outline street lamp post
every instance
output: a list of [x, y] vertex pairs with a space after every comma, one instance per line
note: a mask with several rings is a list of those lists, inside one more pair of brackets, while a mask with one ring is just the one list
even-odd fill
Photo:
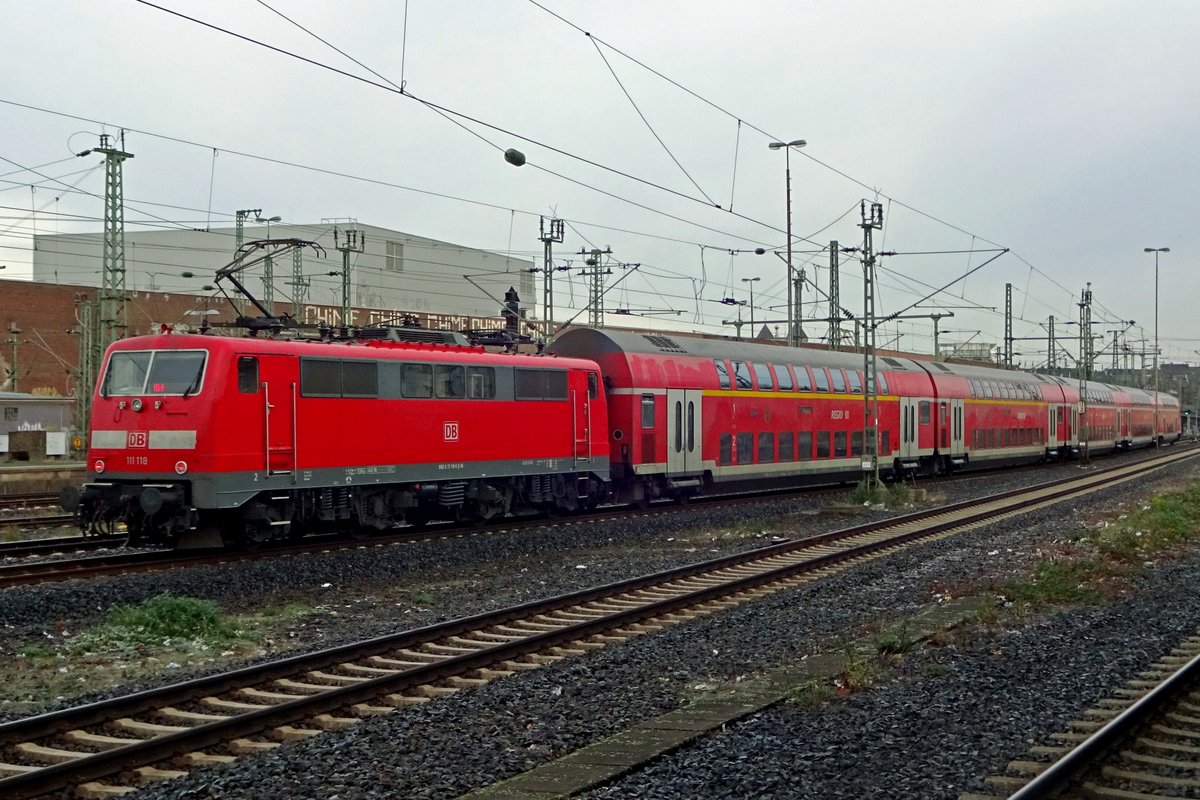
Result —
[[1154, 384], [1154, 430], [1155, 447], [1159, 445], [1158, 427], [1159, 407], [1159, 347], [1158, 320], [1159, 254], [1171, 251], [1168, 247], [1156, 248], [1145, 247], [1143, 252], [1155, 254], [1154, 324], [1154, 349], [1153, 362]]
[[795, 325], [793, 302], [792, 232], [791, 219], [790, 150], [794, 147], [804, 147], [807, 143], [802, 138], [785, 143], [781, 142], [772, 142], [768, 145], [771, 150], [784, 149], [785, 153], [786, 213], [787, 257], [787, 320], [788, 342], [790, 346], [798, 346], [798, 332]]
[[756, 338], [754, 314], [753, 286], [754, 282], [760, 281], [761, 277], [752, 277], [750, 278], [742, 278], [741, 281], [749, 284], [749, 296], [751, 335], [751, 339]]

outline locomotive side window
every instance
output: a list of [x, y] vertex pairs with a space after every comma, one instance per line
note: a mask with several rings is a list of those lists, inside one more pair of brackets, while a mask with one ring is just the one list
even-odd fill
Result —
[[237, 362], [237, 369], [238, 389], [240, 393], [257, 393], [259, 389], [259, 363], [256, 357], [240, 356]]
[[598, 374], [594, 372], [590, 372], [587, 374], [588, 384], [588, 393], [589, 399], [597, 399], [599, 396], [599, 383]]
[[[494, 367], [468, 367], [466, 371], [468, 391], [468, 396], [472, 399], [491, 399], [496, 397], [496, 379]], [[589, 373], [589, 392], [592, 391], [592, 383], [595, 377], [595, 373]]]
[[401, 390], [404, 398], [432, 398], [433, 377], [431, 364], [411, 364], [407, 363], [402, 366], [401, 377]]
[[728, 389], [732, 388], [732, 384], [729, 373], [724, 361], [714, 359], [713, 362], [718, 376], [719, 386], [722, 389]]
[[797, 391], [804, 392], [812, 392], [812, 383], [809, 372], [807, 367], [801, 366], [796, 366], [797, 387]]
[[823, 368], [813, 368], [813, 373], [815, 380], [815, 384], [817, 392], [829, 392], [829, 384], [826, 370]]
[[567, 400], [568, 390], [567, 372], [563, 370], [545, 370], [516, 368], [515, 373], [515, 396], [517, 400], [535, 400], [539, 399], [556, 400]]
[[835, 393], [845, 393], [847, 388], [845, 378], [841, 369], [832, 368], [829, 371], [832, 378], [832, 388]]
[[745, 362], [735, 361], [733, 364], [737, 389], [749, 390], [753, 388], [750, 371], [749, 368]]
[[446, 399], [465, 398], [466, 392], [463, 366], [439, 364], [435, 366], [434, 388], [436, 397]]
[[655, 400], [654, 395], [650, 394], [642, 395], [641, 406], [641, 424], [643, 429], [653, 429], [655, 426]]
[[378, 397], [378, 362], [362, 360], [347, 360], [342, 363], [342, 396], [350, 398], [373, 398]]
[[774, 390], [774, 383], [768, 365], [752, 362], [751, 365], [756, 376], [759, 390], [765, 391]]
[[301, 395], [312, 397], [341, 397], [342, 382], [341, 363], [336, 360], [301, 358]]
[[566, 371], [562, 370], [549, 370], [543, 371], [544, 379], [544, 390], [543, 397], [548, 400], [566, 400], [568, 397], [568, 376]]
[[773, 367], [778, 383], [778, 387], [780, 391], [792, 391], [794, 386], [791, 374], [789, 369], [786, 365], [778, 364], [774, 364]]
[[802, 431], [797, 433], [797, 454], [798, 460], [804, 461], [813, 459], [813, 437], [811, 431]]

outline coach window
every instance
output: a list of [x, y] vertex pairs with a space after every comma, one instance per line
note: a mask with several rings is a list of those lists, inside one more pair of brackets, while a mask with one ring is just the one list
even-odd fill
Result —
[[824, 368], [813, 368], [813, 373], [815, 381], [815, 387], [818, 392], [829, 392], [828, 374]]
[[[496, 397], [496, 382], [495, 369], [491, 367], [466, 367], [466, 373], [468, 397], [472, 399], [492, 399]], [[589, 377], [594, 377], [594, 373], [589, 373]]]
[[794, 386], [791, 374], [789, 369], [786, 365], [780, 364], [773, 364], [774, 372], [777, 379], [778, 387], [779, 391], [784, 391], [789, 392], [793, 390]]
[[847, 387], [844, 375], [841, 369], [831, 368], [829, 371], [832, 378], [832, 387], [834, 392], [845, 394]]
[[918, 423], [921, 425], [926, 425], [930, 423], [931, 419], [930, 401], [921, 401], [919, 407], [920, 418]]
[[758, 435], [758, 459], [759, 463], [771, 463], [775, 461], [775, 437], [774, 433], [768, 432], [760, 432]]
[[774, 382], [768, 365], [754, 362], [750, 362], [757, 380], [758, 389], [761, 391], [769, 391], [774, 389]]
[[848, 456], [847, 437], [847, 431], [836, 431], [834, 434], [834, 456], [839, 458]]
[[341, 397], [341, 383], [342, 375], [340, 362], [336, 360], [313, 359], [301, 358], [301, 392], [304, 396], [315, 397]]
[[886, 395], [888, 392], [888, 384], [885, 375], [882, 373], [878, 373], [878, 379], [879, 385], [878, 390], [880, 395]]
[[641, 401], [641, 424], [643, 429], [653, 429], [655, 426], [655, 397], [651, 394], [643, 394]]
[[732, 385], [728, 369], [724, 361], [714, 359], [713, 363], [718, 376], [719, 386], [722, 389], [730, 389]]
[[881, 432], [880, 443], [880, 455], [887, 455], [891, 453], [890, 438], [890, 431], [885, 430]]
[[861, 456], [863, 452], [863, 430], [855, 430], [851, 432], [850, 455], [853, 456]]
[[738, 464], [753, 464], [754, 434], [749, 432], [737, 434], [737, 460]]
[[436, 397], [444, 399], [455, 399], [465, 397], [466, 390], [463, 366], [439, 364], [435, 366], [434, 385]]
[[721, 465], [728, 465], [732, 463], [732, 436], [728, 433], [722, 433], [719, 439], [719, 460]]
[[847, 373], [849, 384], [849, 389], [851, 393], [858, 394], [862, 393], [862, 386], [861, 373], [857, 370], [852, 370]]
[[749, 390], [753, 388], [749, 366], [744, 362], [736, 361], [733, 364], [736, 383], [736, 388], [740, 390]]
[[795, 458], [795, 448], [794, 433], [788, 431], [778, 433], [778, 455], [779, 461], [793, 461]]
[[797, 442], [798, 460], [804, 461], [813, 459], [813, 437], [811, 431], [802, 431], [797, 433]]
[[378, 397], [378, 366], [376, 362], [363, 360], [347, 360], [342, 363], [342, 396], [349, 398], [373, 398]]
[[795, 373], [797, 380], [797, 391], [802, 392], [812, 392], [812, 380], [808, 368], [804, 366], [796, 366]]
[[402, 396], [406, 398], [432, 398], [433, 379], [432, 374], [432, 366], [428, 364], [413, 364], [407, 363], [402, 366], [401, 381]]
[[831, 438], [829, 430], [823, 430], [818, 432], [817, 437], [817, 450], [816, 455], [818, 459], [829, 458], [831, 452], [830, 441]]
[[248, 356], [242, 356], [238, 358], [237, 365], [238, 391], [242, 393], [257, 393], [259, 389], [259, 363], [257, 358]]

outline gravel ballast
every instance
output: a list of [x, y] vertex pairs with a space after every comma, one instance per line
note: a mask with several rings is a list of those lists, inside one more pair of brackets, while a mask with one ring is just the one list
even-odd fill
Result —
[[[839, 649], [847, 639], [927, 608], [952, 587], [1016, 572], [1035, 563], [1043, 547], [1079, 532], [1082, 523], [1105, 510], [1113, 514], [1158, 486], [1195, 474], [1191, 467], [1177, 465], [1138, 485], [1117, 487], [875, 561], [841, 575], [574, 659], [301, 743], [284, 745], [272, 753], [144, 789], [138, 798], [448, 798], [523, 771], [758, 672], [793, 663], [808, 654]], [[1147, 567], [1132, 596], [1110, 605], [1086, 607], [1056, 614], [1025, 629], [990, 633], [906, 659], [904, 680], [837, 701], [816, 712], [785, 703], [756, 715], [592, 794], [596, 797], [837, 797], [955, 798], [1016, 757], [1193, 632], [1200, 615], [1200, 558]], [[996, 475], [989, 490], [1008, 488]], [[584, 584], [601, 583], [593, 571]]]

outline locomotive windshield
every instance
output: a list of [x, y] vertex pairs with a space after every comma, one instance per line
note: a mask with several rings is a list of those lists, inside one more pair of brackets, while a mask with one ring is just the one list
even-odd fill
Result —
[[112, 354], [101, 387], [101, 396], [162, 395], [180, 395], [187, 396], [199, 392], [202, 382], [207, 353], [203, 351], [160, 350], [156, 351], [120, 351]]

